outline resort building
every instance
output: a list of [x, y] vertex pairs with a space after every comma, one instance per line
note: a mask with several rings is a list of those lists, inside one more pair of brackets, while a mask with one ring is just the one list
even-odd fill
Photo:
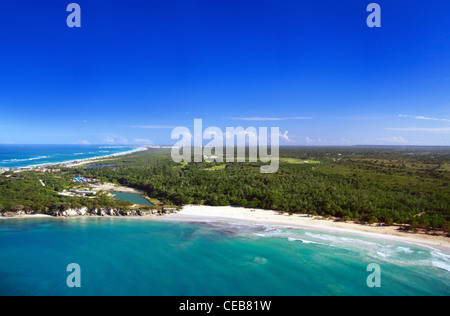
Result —
[[80, 177], [75, 177], [71, 180], [73, 180], [73, 182], [82, 183], [86, 183], [99, 182], [97, 181], [99, 180], [95, 179]]
[[37, 171], [39, 172], [50, 173], [59, 172], [62, 170], [58, 169], [52, 169], [42, 168], [38, 168]]
[[93, 196], [97, 194], [97, 192], [95, 191], [91, 191], [75, 190], [71, 190], [69, 191], [79, 196]]

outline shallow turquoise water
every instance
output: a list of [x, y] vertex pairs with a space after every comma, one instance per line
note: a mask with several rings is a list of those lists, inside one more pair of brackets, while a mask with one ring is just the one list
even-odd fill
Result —
[[[215, 222], [192, 223], [110, 218], [78, 218], [64, 219], [0, 220], [0, 295], [450, 295], [450, 255], [439, 250], [352, 236], [266, 226]], [[365, 282], [369, 274], [365, 269], [369, 263], [378, 263], [381, 267], [382, 288], [369, 288]], [[69, 274], [66, 269], [71, 262], [81, 266], [81, 288], [67, 288], [66, 279]]]
[[121, 200], [140, 205], [151, 206], [155, 205], [153, 204], [142, 196], [141, 194], [130, 193], [116, 192], [110, 191], [109, 193], [113, 194], [115, 199]]

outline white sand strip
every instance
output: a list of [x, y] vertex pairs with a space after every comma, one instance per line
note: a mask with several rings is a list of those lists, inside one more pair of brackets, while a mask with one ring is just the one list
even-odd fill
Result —
[[248, 209], [240, 207], [224, 207], [198, 206], [190, 205], [184, 207], [181, 211], [175, 214], [168, 215], [167, 218], [185, 220], [216, 220], [243, 221], [267, 224], [332, 231], [339, 233], [352, 233], [374, 238], [394, 239], [400, 241], [438, 247], [444, 249], [450, 250], [450, 238], [443, 236], [436, 236], [423, 233], [411, 233], [399, 231], [397, 226], [385, 226], [363, 225], [353, 223], [337, 222], [330, 220], [325, 220], [315, 219], [307, 215], [297, 214], [293, 215], [281, 214], [276, 211], [257, 209]]

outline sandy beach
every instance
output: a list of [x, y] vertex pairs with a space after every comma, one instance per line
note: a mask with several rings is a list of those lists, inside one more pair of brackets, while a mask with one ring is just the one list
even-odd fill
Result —
[[48, 218], [54, 218], [54, 217], [50, 215], [40, 214], [36, 214], [32, 215], [21, 215], [8, 217], [0, 216], [0, 220], [17, 219], [31, 219]]
[[295, 227], [329, 231], [329, 232], [358, 234], [373, 238], [377, 238], [392, 239], [405, 242], [437, 247], [443, 249], [450, 250], [450, 238], [443, 236], [435, 236], [422, 233], [411, 233], [399, 231], [397, 226], [380, 226], [362, 225], [353, 223], [337, 222], [330, 220], [315, 219], [306, 215], [300, 214], [290, 215], [284, 214], [274, 211], [258, 209], [248, 209], [240, 207], [223, 207], [201, 206], [190, 205], [184, 207], [181, 211], [175, 214], [168, 215], [166, 218], [182, 220], [213, 220], [240, 221]]
[[[296, 214], [294, 215], [282, 214], [276, 211], [259, 209], [249, 209], [241, 207], [219, 207], [207, 206], [189, 205], [183, 207], [181, 211], [175, 213], [167, 214], [161, 217], [125, 217], [143, 220], [153, 220], [200, 221], [204, 220], [209, 221], [217, 221], [240, 222], [308, 229], [336, 233], [355, 234], [372, 238], [393, 240], [420, 245], [435, 247], [446, 251], [450, 251], [450, 237], [430, 235], [423, 233], [411, 233], [399, 231], [397, 226], [386, 226], [364, 225], [348, 222], [336, 222], [332, 220], [317, 219], [304, 214]], [[37, 215], [25, 215], [10, 217], [0, 217], [0, 219], [18, 219], [57, 218], [47, 215], [35, 214]], [[105, 186], [104, 189], [111, 189], [114, 187]], [[124, 190], [133, 193], [137, 191]], [[118, 186], [113, 188], [117, 190]]]

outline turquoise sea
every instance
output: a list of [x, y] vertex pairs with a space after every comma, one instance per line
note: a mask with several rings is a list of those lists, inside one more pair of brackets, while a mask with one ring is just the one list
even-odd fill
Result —
[[83, 145], [0, 145], [0, 168], [18, 168], [43, 165], [52, 164], [99, 157], [128, 153], [143, 149], [134, 147], [120, 146]]
[[[441, 250], [390, 241], [375, 240], [354, 236], [269, 226], [208, 221], [196, 222], [159, 221], [143, 219], [111, 218], [50, 219], [17, 219], [0, 220], [0, 295], [240, 295], [450, 295], [450, 254]], [[65, 282], [69, 274], [66, 270], [69, 263], [77, 263], [81, 269], [81, 288], [69, 288]], [[381, 288], [368, 288], [366, 280], [370, 273], [365, 270], [370, 263], [378, 263], [381, 269]]]

